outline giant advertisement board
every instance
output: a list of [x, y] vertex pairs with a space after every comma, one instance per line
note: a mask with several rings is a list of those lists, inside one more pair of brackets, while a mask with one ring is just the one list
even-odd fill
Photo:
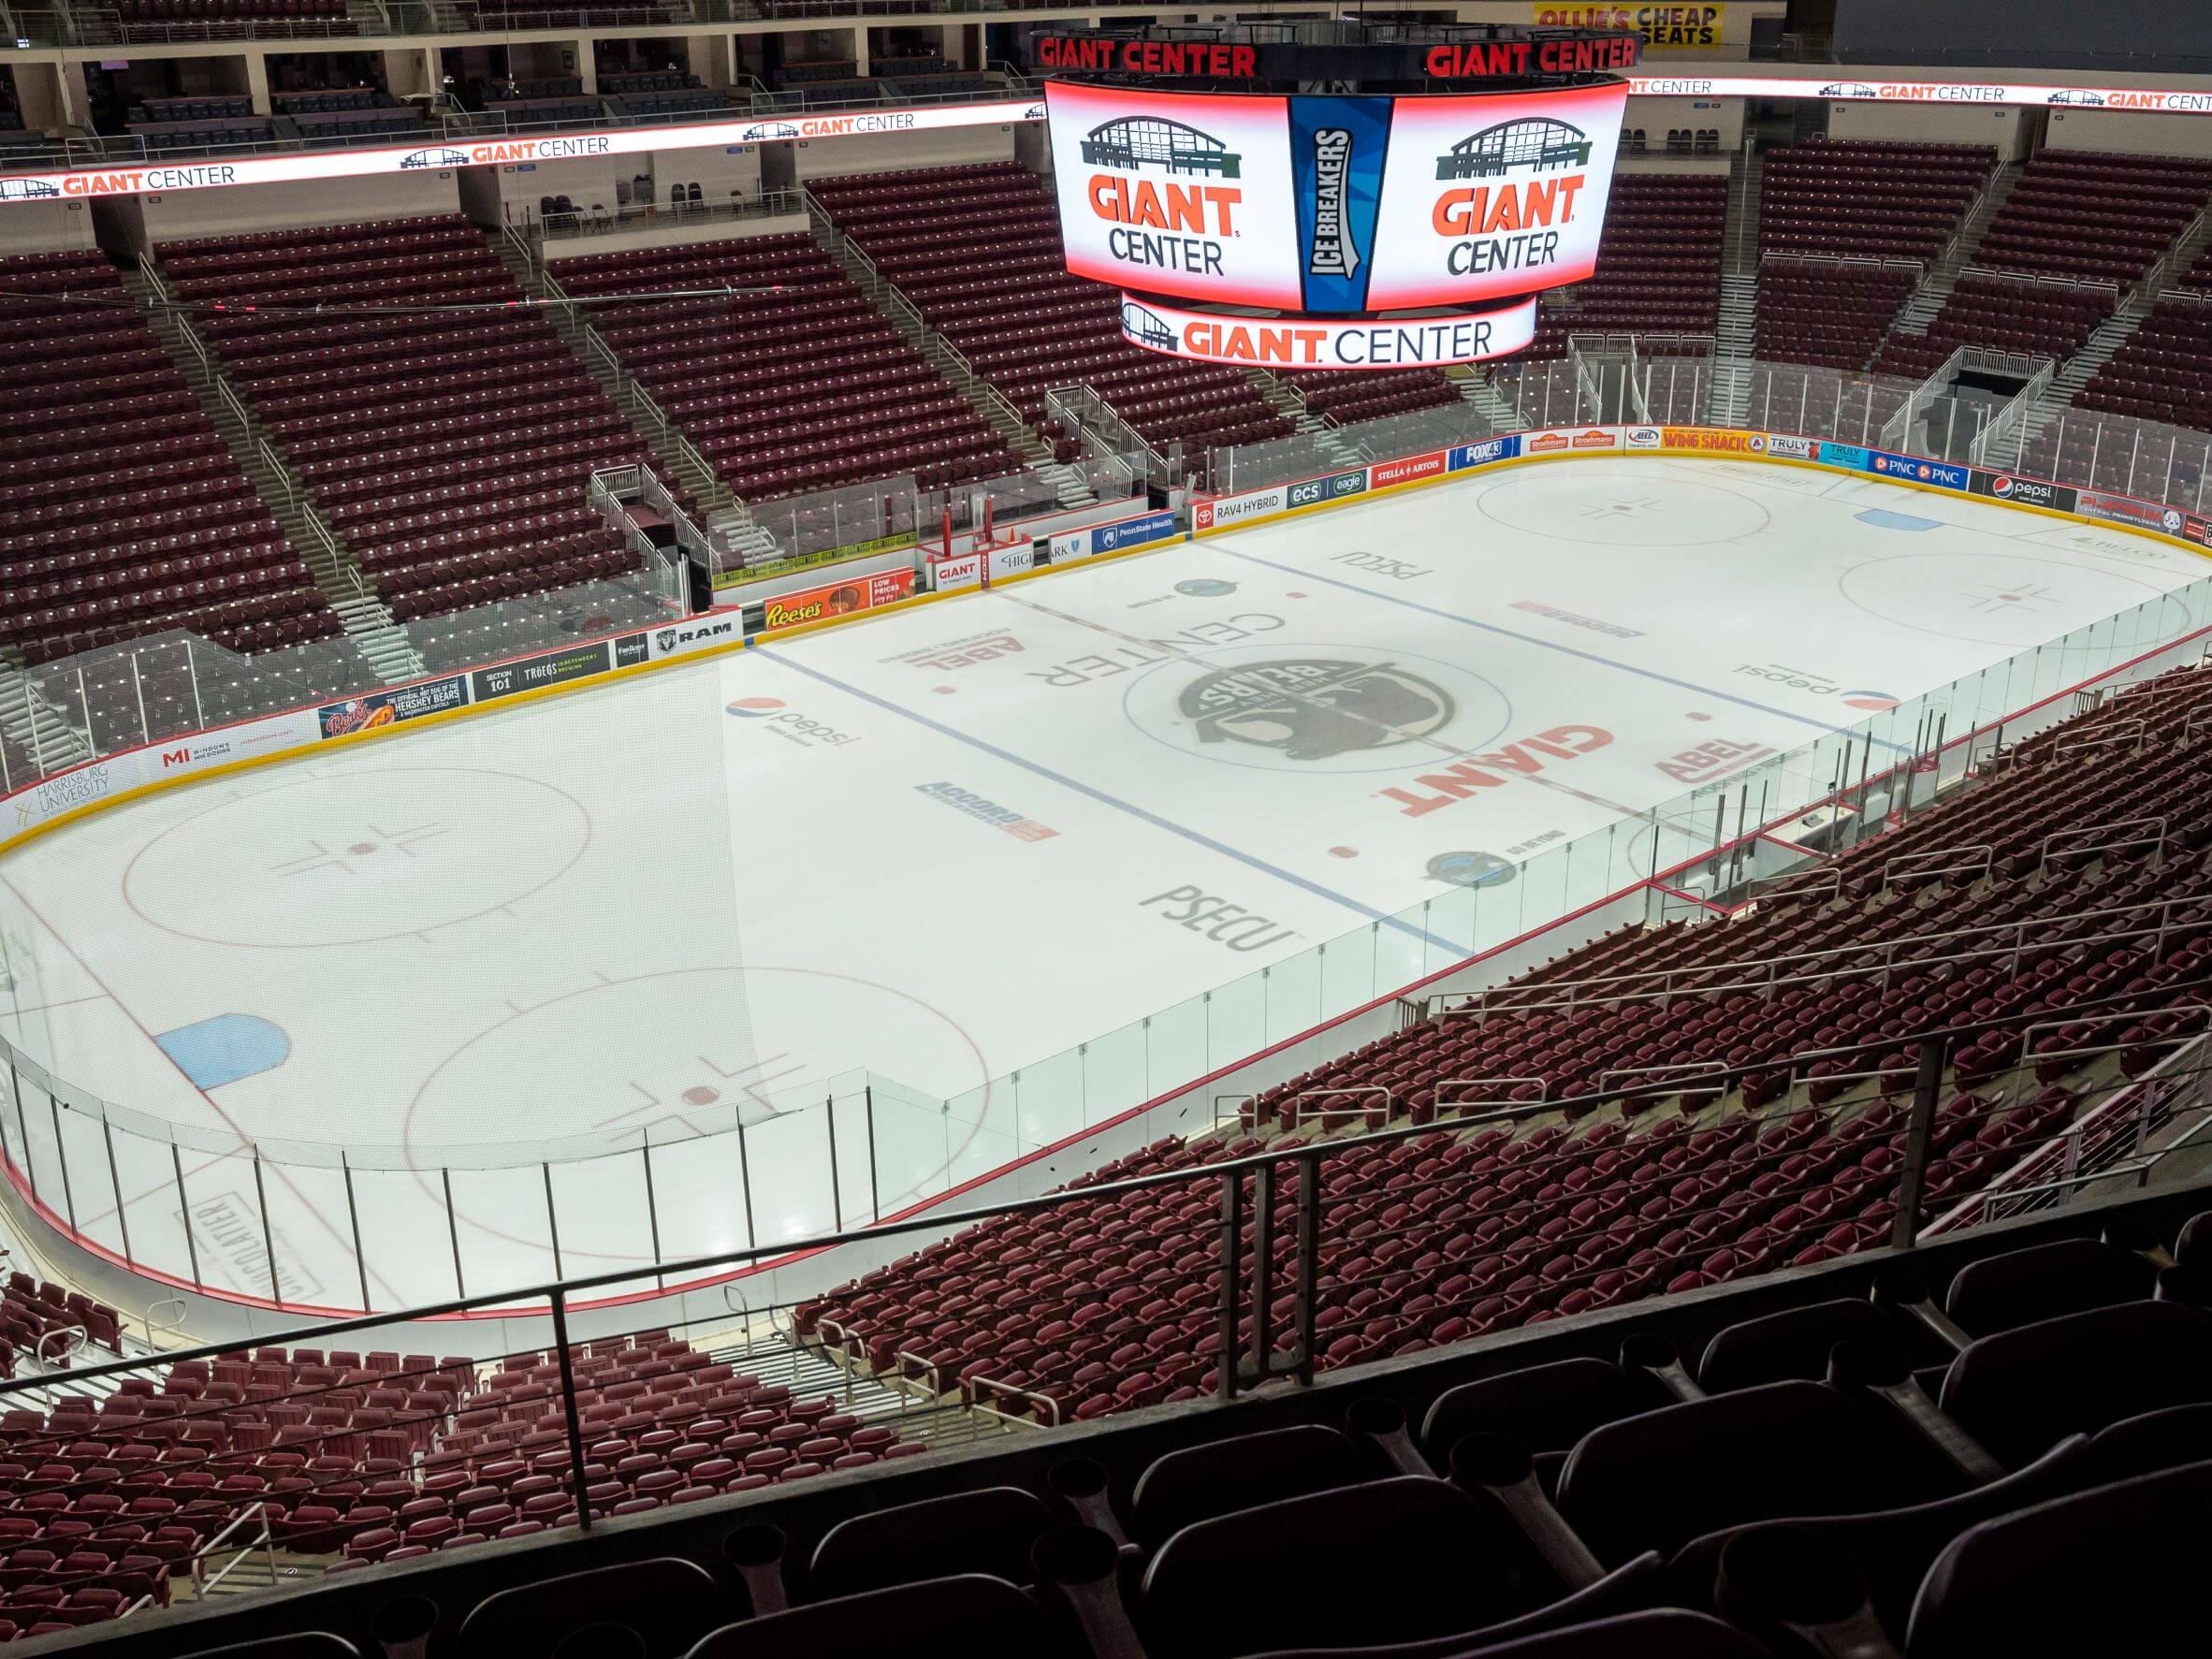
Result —
[[163, 164], [151, 163], [0, 176], [0, 203], [172, 193], [247, 184], [294, 182], [394, 174], [431, 174], [447, 169], [640, 154], [674, 148], [730, 146], [1014, 124], [1043, 119], [1044, 106], [1031, 98], [981, 103], [778, 116], [681, 125], [645, 125], [600, 132], [570, 131], [458, 141], [315, 150]]
[[1129, 342], [1162, 354], [1217, 363], [1269, 368], [1367, 371], [1444, 366], [1481, 361], [1523, 351], [1535, 342], [1538, 306], [1535, 297], [1485, 312], [1348, 320], [1302, 313], [1273, 317], [1199, 312], [1124, 294], [1121, 308], [1122, 336]]
[[1332, 314], [1475, 305], [1587, 279], [1594, 266], [1625, 103], [1625, 84], [1414, 98], [1186, 94], [1053, 82], [1046, 93], [1067, 268], [1076, 275], [1149, 294], [1217, 304]]
[[[1044, 101], [1021, 99], [896, 109], [879, 109], [516, 137], [445, 144], [371, 145], [163, 164], [146, 163], [0, 175], [0, 205], [326, 180], [655, 152], [674, 148], [724, 146], [1030, 123], [1045, 119]], [[2125, 87], [2091, 81], [2017, 83], [1832, 79], [1739, 74], [1628, 74], [1628, 96], [1845, 101], [1888, 104], [1969, 104], [2196, 115], [2212, 114], [2212, 91], [2194, 85]]]

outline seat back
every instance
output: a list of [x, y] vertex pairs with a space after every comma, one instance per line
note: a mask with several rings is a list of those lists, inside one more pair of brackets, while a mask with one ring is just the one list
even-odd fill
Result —
[[2202, 1649], [2203, 1517], [2212, 1508], [2212, 1463], [2201, 1463], [2049, 1501], [1972, 1527], [1943, 1550], [1930, 1569], [1913, 1610], [1906, 1645], [1909, 1659], [1978, 1659], [1990, 1654], [2068, 1653], [2178, 1654]]
[[1017, 1488], [995, 1487], [876, 1510], [843, 1521], [823, 1536], [814, 1552], [807, 1579], [807, 1596], [817, 1601], [934, 1579], [978, 1575], [1021, 1584], [1031, 1579], [1029, 1550], [1037, 1536], [1055, 1522], [1041, 1499]]
[[475, 1605], [461, 1624], [456, 1652], [463, 1659], [546, 1659], [572, 1630], [607, 1621], [610, 1612], [641, 1636], [649, 1659], [674, 1659], [735, 1606], [698, 1564], [675, 1557], [658, 1557], [543, 1579], [494, 1594]]
[[2008, 1467], [2024, 1465], [2069, 1433], [2097, 1433], [2128, 1418], [2177, 1405], [2212, 1400], [2212, 1317], [2178, 1302], [2137, 1302], [2061, 1317], [1977, 1339], [1959, 1353], [1946, 1373], [1940, 1393], [1941, 1407]]
[[1308, 1424], [1227, 1438], [1177, 1450], [1157, 1459], [1138, 1479], [1131, 1501], [1131, 1535], [1141, 1543], [1154, 1547], [1190, 1524], [1229, 1512], [1376, 1478], [1393, 1472], [1367, 1446], [1324, 1425]]
[[1438, 1479], [1400, 1476], [1213, 1517], [1182, 1529], [1158, 1549], [1142, 1578], [1140, 1622], [1150, 1659], [1213, 1659], [1302, 1644], [1330, 1647], [1422, 1640], [1477, 1628], [1557, 1598], [1559, 1588], [1497, 1509]]
[[922, 1581], [836, 1599], [726, 1626], [710, 1633], [691, 1649], [685, 1659], [827, 1659], [843, 1654], [895, 1653], [901, 1659], [1072, 1659], [1068, 1639], [1018, 1588], [1004, 1580], [971, 1575]]

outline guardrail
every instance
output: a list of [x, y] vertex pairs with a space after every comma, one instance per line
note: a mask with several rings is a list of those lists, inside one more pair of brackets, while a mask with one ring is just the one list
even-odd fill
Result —
[[[1479, 954], [1503, 938], [1517, 937], [1528, 930], [1521, 910], [1527, 895], [1539, 889], [1566, 890], [1566, 872], [1572, 860], [1575, 872], [1573, 891], [1595, 902], [1608, 903], [1625, 894], [1642, 891], [1645, 882], [1664, 875], [1671, 880], [1675, 871], [1701, 867], [1701, 861], [1733, 856], [1731, 846], [1720, 843], [1718, 827], [1711, 828], [1715, 840], [1709, 850], [1705, 829], [1715, 825], [1714, 809], [1720, 803], [1712, 800], [1699, 802], [1686, 796], [1682, 802], [1666, 803], [1652, 811], [1653, 827], [1668, 839], [1669, 858], [1658, 860], [1656, 842], [1648, 854], [1631, 857], [1625, 850], [1612, 847], [1609, 838], [1600, 837], [1604, 844], [1588, 846], [1569, 842], [1541, 851], [1522, 864], [1523, 879], [1499, 893], [1488, 893], [1478, 888], [1456, 889], [1443, 898], [1425, 902], [1399, 917], [1389, 918], [1373, 928], [1361, 930], [1357, 939], [1324, 942], [1314, 949], [1317, 956], [1333, 944], [1357, 949], [1362, 965], [1356, 985], [1332, 964], [1323, 980], [1332, 985], [1332, 994], [1350, 995], [1354, 989], [1370, 997], [1389, 994], [1421, 978], [1427, 969]], [[226, 721], [286, 711], [313, 710], [314, 691], [301, 696], [299, 680], [280, 677], [291, 654], [272, 653], [275, 660], [265, 668], [260, 659], [251, 662], [219, 652], [211, 661], [211, 673], [202, 673], [192, 664], [193, 652], [209, 649], [182, 636], [175, 642], [145, 642], [86, 660], [82, 665], [65, 663], [32, 671], [28, 686], [34, 699], [42, 699], [45, 706], [65, 716], [71, 723], [82, 720], [90, 751], [96, 756], [109, 755], [133, 746], [171, 739], [176, 734], [167, 729], [157, 733], [143, 729], [143, 720], [120, 734], [104, 730], [95, 720], [93, 703], [85, 689], [102, 684], [97, 676], [120, 674], [126, 677], [141, 672], [138, 660], [144, 656], [159, 666], [166, 652], [181, 651], [184, 662], [173, 671], [179, 683], [170, 689], [169, 706], [182, 694], [182, 683], [189, 673], [196, 699], [203, 682], [219, 687], [226, 700], [221, 706], [200, 709], [196, 702], [186, 706], [194, 710], [191, 729], [201, 730], [223, 726]], [[1846, 732], [1836, 742], [1824, 739], [1812, 749], [1762, 763], [1754, 778], [1743, 784], [1747, 803], [1754, 781], [1761, 790], [1761, 816], [1791, 811], [1820, 794], [1820, 777], [1829, 776], [1831, 793], [1836, 787], [1835, 779], [1850, 771], [1863, 771], [1862, 744], [1869, 751], [1877, 740], [1876, 727], [1892, 735], [1880, 738], [1884, 747], [1918, 755], [1925, 747], [1916, 736], [1908, 751], [1904, 739], [1914, 732], [1916, 719], [1925, 730], [1929, 720], [1929, 709], [1948, 698], [1946, 716], [1962, 735], [1954, 739], [1948, 751], [1943, 747], [1939, 726], [1937, 753], [1947, 767], [1955, 761], [1957, 746], [1972, 735], [2001, 726], [2015, 713], [2016, 704], [1991, 700], [2003, 697], [2010, 677], [2006, 672], [1985, 672], [1950, 688], [1941, 688], [1863, 722], [1865, 729]], [[1278, 484], [1245, 500], [1208, 499], [1196, 505], [1196, 525], [1201, 530], [1230, 522], [1230, 512], [1247, 517], [1255, 512], [1281, 511], [1285, 506], [1309, 506], [1403, 482], [1447, 476], [1460, 469], [1515, 459], [1521, 452], [1521, 434], [1489, 437], [1489, 426], [1476, 408], [1463, 406], [1453, 409], [1425, 412], [1417, 435], [1398, 422], [1379, 423], [1377, 427], [1410, 438], [1427, 453], [1404, 449], [1393, 452], [1408, 458], [1377, 462], [1374, 469], [1355, 468], [1347, 472], [1341, 458], [1330, 458], [1313, 471], [1298, 476], [1313, 481], [1313, 488], [1295, 497], [1288, 487]], [[106, 1103], [69, 1084], [67, 1080], [40, 1071], [26, 1070], [24, 1075], [63, 1103], [42, 1123], [35, 1118], [26, 1129], [20, 1124], [14, 1127], [41, 1142], [40, 1159], [50, 1169], [65, 1131], [68, 1133], [69, 1157], [92, 1160], [77, 1185], [80, 1191], [103, 1187], [124, 1176], [131, 1189], [165, 1190], [182, 1177], [171, 1169], [173, 1142], [168, 1126], [152, 1123], [125, 1108]], [[1663, 431], [1657, 428], [1587, 429], [1577, 427], [1561, 432], [1528, 435], [1531, 454], [1595, 452], [1619, 454], [1624, 446], [1636, 448], [1638, 436], [1645, 440], [1642, 448], [1657, 448], [1664, 442], [1699, 451], [1732, 450], [1737, 454], [1768, 453], [1770, 458], [1793, 454], [1800, 458], [1826, 458], [1861, 472], [1872, 472], [1874, 458], [1863, 449], [1851, 447], [1856, 440], [1848, 436], [1835, 454], [1815, 454], [1823, 447], [1814, 441], [1796, 437], [1787, 441], [1797, 447], [1784, 451], [1779, 437], [1769, 444], [1768, 434], [1741, 432]], [[1040, 1126], [1057, 1121], [1063, 1103], [1076, 1123], [1096, 1123], [1105, 1116], [1135, 1107], [1139, 1101], [1118, 1095], [1098, 1096], [1085, 1080], [1091, 1075], [1118, 1077], [1125, 1069], [1133, 1076], [1181, 1074], [1186, 1059], [1162, 1060], [1160, 1032], [1174, 1025], [1173, 1011], [1169, 1011], [1150, 1025], [1153, 1034], [1140, 1039], [1144, 1054], [1129, 1068], [1108, 1063], [1104, 1057], [1113, 1045], [1103, 1039], [1093, 1043], [1095, 1063], [1071, 1069], [1073, 1093], [1066, 1103], [1033, 1082], [1024, 1086], [1025, 1112]], [[2170, 636], [2143, 623], [2132, 611], [2118, 618], [2109, 618], [2069, 638], [2079, 643], [2056, 642], [2057, 649], [2031, 653], [2037, 662], [2062, 661], [2087, 672], [2082, 683], [2090, 683], [2110, 676], [2127, 676], [2139, 648], [2133, 643], [2140, 635], [2154, 642]], [[318, 1148], [298, 1143], [261, 1142], [249, 1147], [220, 1141], [203, 1147], [195, 1143], [194, 1151], [211, 1155], [219, 1169], [226, 1162], [233, 1179], [241, 1189], [254, 1190], [256, 1180], [255, 1172], [264, 1157], [283, 1161], [296, 1157], [306, 1159], [305, 1168], [322, 1172], [308, 1178], [347, 1185], [348, 1195], [341, 1201], [335, 1185], [331, 1187], [333, 1209], [351, 1201], [351, 1175], [345, 1171], [345, 1155], [336, 1148]], [[588, 645], [604, 642], [607, 636], [591, 634], [574, 626], [578, 611], [566, 605], [569, 595], [557, 594], [535, 609], [518, 604], [512, 609], [516, 616], [531, 618], [538, 632], [526, 642], [524, 649], [541, 641], [574, 648], [579, 640]], [[1196, 1028], [1206, 1032], [1206, 1042], [1188, 1056], [1187, 1074], [1194, 1075], [1248, 1050], [1235, 1045], [1241, 1041], [1232, 1028], [1213, 1018]], [[819, 1096], [800, 1104], [795, 1121], [811, 1122], [812, 1129], [791, 1128], [786, 1132], [806, 1137], [808, 1146], [815, 1143], [826, 1122], [834, 1125], [865, 1109], [850, 1102], [863, 1098], [859, 1093], [847, 1098], [847, 1103], [826, 1102]], [[517, 1163], [533, 1164], [554, 1157], [577, 1159], [610, 1155], [606, 1147], [580, 1142], [575, 1145], [554, 1148], [538, 1143], [498, 1150], [502, 1160], [485, 1167], [505, 1169]], [[615, 628], [658, 630], [669, 613], [663, 594], [626, 589], [636, 608], [616, 612]], [[926, 1100], [910, 1095], [895, 1111], [895, 1121], [902, 1134], [926, 1123], [941, 1137], [946, 1102]], [[434, 1187], [424, 1187], [419, 1195], [429, 1207], [422, 1216], [408, 1215], [401, 1229], [411, 1236], [428, 1239], [443, 1238], [447, 1231], [437, 1207], [441, 1201], [450, 1202], [450, 1193], [442, 1201]], [[465, 658], [456, 656], [441, 635], [438, 640], [426, 639], [422, 648], [425, 660], [445, 665], [444, 672], [487, 661], [483, 653]], [[2157, 603], [2161, 606], [2180, 603], [2188, 611], [2192, 628], [2202, 619], [2198, 614], [2212, 582], [2194, 585]], [[65, 809], [80, 797], [65, 789], [32, 797], [37, 814], [33, 822]], [[1161, 514], [1143, 517], [1142, 531], [1132, 534], [1147, 541], [1176, 532], [1178, 521], [1172, 515]], [[115, 1155], [108, 1149], [111, 1135], [114, 1147], [124, 1148], [126, 1126], [132, 1137], [127, 1161], [134, 1166], [129, 1171], [110, 1168]], [[124, 1259], [137, 1266], [148, 1262], [148, 1240], [140, 1238], [135, 1255], [130, 1241], [123, 1241]], [[858, 1206], [847, 1192], [832, 1209], [832, 1215], [862, 1214], [866, 1201]], [[449, 1173], [454, 1192], [464, 1192], [465, 1184], [475, 1178], [471, 1171], [458, 1168]], [[593, 593], [576, 600], [586, 616], [599, 612], [605, 602]], [[1113, 546], [1111, 541], [1096, 545], [1070, 546], [1069, 552], [1078, 558]], [[313, 674], [320, 659], [302, 655], [298, 672]], [[1314, 1017], [1328, 1017], [1343, 1010], [1332, 1003], [1325, 1007], [1317, 1004]], [[627, 1156], [634, 1157], [642, 1151], [647, 1158], [666, 1147], [631, 1147]], [[379, 683], [372, 688], [380, 694], [411, 695], [405, 688], [385, 688]], [[455, 638], [470, 638], [472, 626], [463, 617], [461, 627], [451, 631]], [[879, 1099], [866, 1109], [881, 1119], [890, 1109]], [[657, 634], [648, 633], [639, 648], [662, 649]], [[735, 618], [716, 631], [718, 637], [727, 637], [739, 624]], [[1769, 804], [1763, 792], [1769, 779], [1780, 790]], [[1548, 922], [1555, 912], [1544, 910], [1528, 918], [1531, 923]], [[1965, 476], [1962, 471], [1956, 481], [1943, 480], [1949, 488], [1965, 488]], [[749, 606], [743, 613], [752, 628], [762, 625]], [[36, 769], [40, 778], [61, 768], [39, 764]], [[466, 1269], [458, 1257], [451, 1265], [457, 1280]], [[1396, 953], [1400, 934], [1409, 942], [1405, 955]], [[733, 1127], [732, 1140], [743, 1139], [744, 1125]], [[182, 1241], [171, 1240], [176, 1258], [184, 1254]], [[1264, 1013], [1267, 1004], [1263, 985], [1257, 1005]], [[1527, 873], [1540, 868], [1550, 869], [1550, 874], [1534, 878]], [[862, 487], [880, 498], [881, 486]], [[410, 638], [420, 637], [419, 625], [411, 625]], [[1049, 1068], [1035, 1069], [1038, 1078], [1052, 1074]], [[740, 1154], [734, 1161], [735, 1168], [753, 1154]], [[18, 803], [21, 810], [22, 779], [18, 778]], [[1668, 866], [1663, 871], [1654, 871], [1652, 865], [1663, 861]], [[891, 1087], [879, 1079], [870, 1081], [875, 1088]], [[2159, 629], [2165, 627], [2163, 608], [2157, 618]], [[135, 774], [126, 774], [124, 782], [113, 787], [126, 787]], [[2158, 517], [2155, 510], [2145, 507], [2154, 525]], [[151, 1258], [157, 1266], [163, 1261], [160, 1251]], [[681, 644], [677, 631], [670, 630], [672, 642]], [[346, 683], [341, 694], [350, 694], [354, 686]], [[145, 701], [150, 709], [156, 702], [150, 694]], [[23, 1058], [36, 1068], [36, 1058], [27, 1055]], [[281, 1304], [284, 1293], [280, 1288], [274, 1295]], [[1216, 1034], [1227, 1048], [1215, 1048]], [[1930, 772], [1928, 779], [1932, 783], [1940, 774]], [[437, 1272], [437, 1263], [431, 1262], [426, 1271]], [[357, 1171], [364, 1167], [357, 1160], [352, 1166]], [[123, 682], [126, 696], [129, 683], [127, 677]], [[1032, 1114], [1028, 1103], [1040, 1102]], [[548, 616], [544, 608], [546, 604], [555, 607]], [[2103, 517], [2114, 517], [2114, 511], [2105, 510]], [[846, 1172], [853, 1174], [850, 1158]], [[1156, 518], [1166, 520], [1164, 525], [1152, 522]], [[924, 520], [934, 527], [934, 517]], [[1749, 873], [1755, 876], [1760, 872], [1754, 867]], [[808, 1198], [801, 1208], [813, 1203]]]

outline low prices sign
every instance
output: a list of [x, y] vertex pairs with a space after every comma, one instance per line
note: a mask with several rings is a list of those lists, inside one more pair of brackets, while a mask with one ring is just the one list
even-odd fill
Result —
[[894, 604], [912, 596], [915, 572], [909, 566], [774, 597], [763, 602], [763, 632], [772, 633]]
[[1270, 318], [1196, 313], [1125, 293], [1122, 304], [1122, 331], [1127, 341], [1154, 352], [1222, 364], [1322, 370], [1390, 370], [1476, 362], [1525, 351], [1535, 336], [1537, 303], [1534, 296], [1498, 310], [1388, 321], [1337, 321], [1309, 314]]

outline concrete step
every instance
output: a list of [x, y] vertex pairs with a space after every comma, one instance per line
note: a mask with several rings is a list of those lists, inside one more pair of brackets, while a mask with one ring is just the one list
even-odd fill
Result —
[[1892, 324], [1891, 332], [1923, 336], [1955, 288], [1959, 275], [1971, 262], [1986, 231], [2024, 173], [2023, 165], [2008, 163], [1999, 167], [1990, 183], [1970, 210], [1948, 253], [1927, 274], [1920, 287], [1909, 298]]
[[1481, 371], [1463, 366], [1447, 371], [1461, 398], [1483, 415], [1494, 431], [1509, 431], [1519, 424], [1513, 406], [1496, 391], [1494, 386]]
[[919, 313], [893, 284], [883, 280], [851, 240], [809, 196], [807, 202], [810, 234], [902, 336], [923, 352], [947, 382], [979, 413], [1031, 472], [1041, 472], [1052, 453], [1011, 401], [985, 379], [973, 373], [950, 342], [927, 325]]
[[11, 664], [0, 668], [0, 730], [32, 754], [40, 771], [47, 774], [91, 758], [90, 747], [80, 729], [42, 699], [34, 696], [23, 672]]
[[1048, 459], [1038, 464], [1035, 470], [1054, 487], [1057, 498], [1063, 506], [1073, 508], [1097, 504], [1098, 499], [1081, 473], [1073, 468]]
[[1748, 413], [1754, 366], [1747, 359], [1716, 359], [1712, 365], [1709, 401], [1710, 416], [1716, 425], [1732, 427], [1741, 425]]

